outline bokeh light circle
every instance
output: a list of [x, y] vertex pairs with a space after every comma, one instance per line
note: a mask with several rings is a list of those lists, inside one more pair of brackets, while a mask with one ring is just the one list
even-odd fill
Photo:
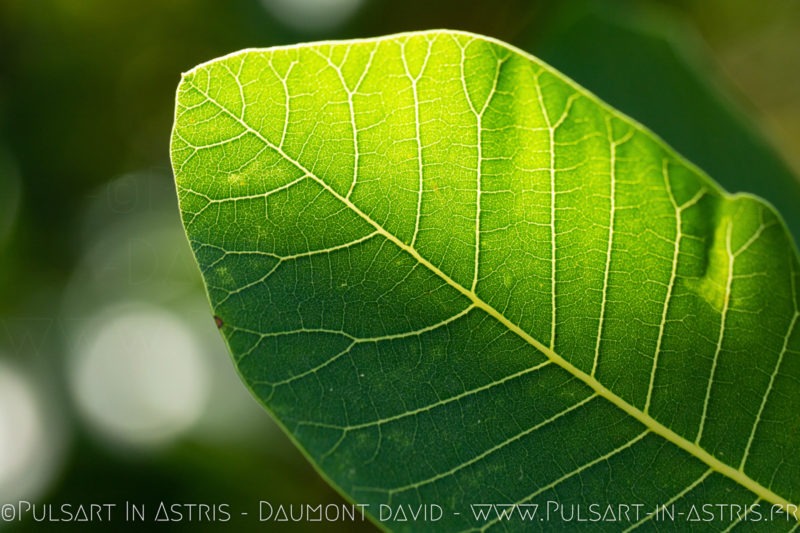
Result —
[[358, 9], [362, 4], [364, 0], [261, 0], [262, 5], [272, 15], [288, 26], [301, 31], [322, 31], [332, 29], [347, 21]]
[[54, 472], [54, 459], [60, 446], [60, 428], [55, 424], [48, 424], [48, 419], [40, 392], [31, 380], [23, 373], [0, 359], [0, 502], [5, 502], [34, 497], [47, 483]]
[[94, 320], [89, 320], [73, 349], [70, 367], [70, 386], [81, 413], [94, 429], [120, 444], [138, 446], [160, 445], [175, 439], [191, 427], [203, 414], [209, 395], [208, 369], [190, 329], [174, 314], [153, 305], [138, 303], [129, 303], [104, 312]]

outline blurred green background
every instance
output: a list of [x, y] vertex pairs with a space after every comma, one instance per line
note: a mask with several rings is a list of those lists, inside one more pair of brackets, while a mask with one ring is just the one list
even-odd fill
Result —
[[[538, 55], [659, 134], [729, 190], [754, 192], [770, 200], [782, 213], [797, 241], [800, 231], [800, 5], [796, 0], [568, 1], [358, 0], [0, 0], [0, 505], [25, 500], [41, 504], [117, 503], [146, 504], [151, 511], [159, 502], [227, 504], [233, 520], [218, 525], [186, 520], [156, 525], [172, 531], [259, 530], [258, 502], [319, 504], [340, 501], [240, 384], [215, 327], [179, 221], [168, 153], [174, 94], [182, 70], [234, 50], [322, 39], [366, 37], [402, 31], [437, 28], [462, 29], [497, 37]], [[0, 528], [12, 531], [87, 530], [86, 523], [41, 524], [3, 514]], [[283, 524], [281, 529], [371, 530], [369, 523]], [[119, 520], [92, 526], [117, 531], [153, 528]]]

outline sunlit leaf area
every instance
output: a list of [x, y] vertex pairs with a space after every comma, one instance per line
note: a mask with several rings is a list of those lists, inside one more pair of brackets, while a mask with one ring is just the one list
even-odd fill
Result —
[[[241, 367], [248, 386], [282, 419], [276, 422], [241, 381], [220, 330], [237, 360], [254, 340], [234, 328], [257, 324], [257, 334], [282, 330], [287, 315], [275, 306], [273, 321], [251, 320], [247, 310], [266, 305], [227, 294], [265, 274], [240, 258], [228, 280], [207, 245], [249, 243], [257, 234], [215, 242], [225, 232], [187, 191], [203, 185], [186, 181], [170, 165], [171, 126], [183, 116], [186, 147], [208, 144], [242, 133], [226, 121], [228, 131], [191, 130], [217, 116], [192, 99], [212, 85], [196, 65], [244, 49], [445, 28], [487, 35], [534, 55], [621, 112], [603, 117], [594, 95], [561, 100], [552, 84], [573, 87], [560, 73], [537, 101], [537, 86], [503, 80], [502, 93], [527, 101], [519, 117], [572, 117], [607, 125], [609, 142], [635, 171], [620, 187], [656, 170], [660, 181], [642, 200], [673, 213], [659, 223], [676, 225], [675, 213], [685, 210], [693, 232], [715, 234], [719, 256], [741, 256], [755, 292], [733, 303], [744, 307], [775, 292], [766, 329], [772, 353], [797, 358], [795, 337], [781, 337], [792, 323], [792, 282], [766, 283], [759, 271], [776, 277], [793, 266], [800, 225], [800, 5], [790, 0], [645, 2], [288, 0], [138, 2], [0, 1], [0, 531], [148, 531], [154, 524], [171, 531], [258, 531], [271, 527], [294, 531], [376, 531], [375, 522], [340, 516], [322, 523], [304, 519], [276, 523], [275, 509], [348, 508], [349, 501], [383, 502], [369, 487], [414, 486], [441, 458], [435, 448], [412, 445], [439, 439], [456, 466], [520, 431], [520, 421], [497, 410], [520, 399], [511, 388], [487, 416], [490, 430], [463, 427], [468, 400], [453, 402], [442, 421], [416, 416], [386, 431], [343, 438], [339, 430], [293, 426], [313, 409], [315, 421], [349, 426], [370, 421], [341, 418], [349, 407], [323, 381], [270, 391], [268, 381], [293, 381], [305, 362], [330, 356], [326, 351], [361, 340], [328, 337], [269, 345], [286, 359], [284, 367]], [[395, 301], [376, 299], [345, 315], [365, 337], [401, 334], [375, 326], [403, 313], [411, 331], [448, 321], [448, 345], [396, 342], [422, 362], [406, 368], [367, 367], [395, 392], [408, 385], [411, 395], [372, 397], [382, 417], [446, 400], [436, 394], [500, 381], [532, 365], [511, 368], [528, 353], [500, 331], [527, 319], [531, 338], [553, 353], [597, 337], [598, 322], [547, 299], [502, 306], [503, 290], [531, 283], [526, 268], [496, 254], [496, 275], [480, 279], [466, 234], [446, 247], [436, 240], [460, 225], [401, 219], [387, 248], [368, 241], [377, 230], [310, 190], [325, 183], [308, 180], [271, 216], [292, 226], [320, 206], [328, 221], [298, 231], [307, 242], [287, 241], [286, 254], [336, 247], [360, 240], [374, 255], [369, 268]], [[783, 466], [758, 461], [774, 442], [745, 433], [726, 438], [724, 419], [765, 418], [779, 447], [798, 427], [790, 409], [775, 417], [772, 405], [755, 397], [738, 411], [685, 413], [679, 386], [663, 391], [621, 383], [602, 362], [572, 360], [567, 363], [599, 385], [593, 392], [645, 414], [672, 432], [668, 438], [707, 450], [712, 469], [742, 467], [759, 487], [787, 487]], [[677, 484], [659, 488], [660, 504], [717, 476], [654, 450], [658, 443], [600, 412], [581, 428], [595, 447], [592, 461], [635, 440], [658, 457], [636, 452], [627, 467], [646, 462]], [[408, 83], [408, 90], [377, 97], [402, 127], [371, 127], [366, 133], [393, 164], [373, 167], [377, 176], [423, 176], [414, 126], [435, 127], [414, 114], [414, 97], [437, 98], [436, 88]], [[496, 475], [454, 477], [398, 493], [393, 503], [469, 502], [469, 483], [492, 487], [499, 503], [514, 503], [515, 482], [502, 458]], [[353, 140], [349, 124], [368, 124], [373, 102], [367, 96], [325, 132], [301, 121], [286, 130], [287, 152], [316, 137], [343, 145]], [[483, 110], [465, 86], [447, 87], [460, 120], [471, 120], [463, 144], [449, 134], [439, 155], [474, 168], [475, 116]], [[469, 372], [437, 374], [437, 356], [470, 356], [452, 343], [468, 345], [480, 336], [499, 339], [490, 350], [503, 363]], [[426, 53], [410, 52], [407, 67], [379, 54], [372, 78], [342, 73], [372, 96], [421, 67]], [[717, 188], [700, 173], [706, 173], [728, 192], [749, 192], [767, 200], [786, 223], [776, 222], [771, 207], [710, 209], [698, 190]], [[301, 103], [307, 87], [336, 83], [323, 52], [304, 55], [291, 83]], [[373, 192], [336, 182], [327, 193], [369, 208], [370, 219], [393, 224], [376, 177]], [[559, 390], [566, 409], [591, 408], [592, 392], [558, 377], [535, 384]], [[390, 248], [415, 250], [449, 279], [450, 295]], [[694, 317], [693, 334], [706, 339], [698, 364], [713, 365], [723, 328], [701, 330], [703, 318]], [[363, 281], [356, 266], [323, 262], [330, 272], [341, 270], [330, 291], [345, 291]], [[726, 269], [719, 265], [719, 283], [694, 289], [717, 311], [724, 309]], [[601, 261], [574, 276], [614, 288], [616, 271]], [[446, 43], [432, 64], [444, 72], [459, 67], [459, 40]], [[555, 343], [549, 323], [551, 310], [570, 317], [575, 334]], [[566, 475], [581, 460], [580, 447], [562, 446], [567, 461], [535, 459]], [[760, 228], [788, 259], [765, 261], [752, 239]], [[309, 117], [321, 123], [347, 110], [346, 90]], [[210, 176], [251, 149], [244, 134], [230, 154], [211, 161]], [[285, 159], [260, 155], [274, 182], [290, 178]], [[615, 500], [609, 478], [579, 478], [579, 485]], [[640, 263], [673, 253], [650, 233]], [[656, 135], [626, 145], [629, 126], [639, 122]], [[655, 303], [683, 272], [665, 269], [663, 286], [652, 286]], [[773, 369], [754, 360], [747, 371], [768, 386]], [[497, 138], [484, 154], [505, 157], [515, 141]], [[667, 358], [686, 336], [666, 328]], [[277, 84], [261, 101], [283, 109]], [[426, 300], [402, 293], [407, 274]], [[505, 209], [483, 214], [502, 231]], [[173, 163], [190, 159], [173, 136]], [[418, 199], [412, 181], [399, 187], [412, 205]], [[495, 308], [504, 310], [493, 334], [486, 319]], [[310, 318], [321, 297], [315, 292], [304, 305]], [[710, 390], [690, 386], [687, 401], [698, 391], [702, 406]], [[296, 295], [300, 270], [284, 276]], [[657, 153], [659, 166], [629, 158]], [[435, 216], [460, 217], [459, 202]], [[417, 529], [392, 517], [382, 527]], [[597, 190], [605, 215], [608, 220], [608, 191]], [[442, 529], [463, 528], [465, 521], [437, 522]], [[202, 235], [188, 223], [195, 214], [206, 230]], [[696, 189], [674, 182], [682, 171]], [[530, 169], [549, 163], [532, 154]], [[693, 380], [676, 369], [677, 385]], [[588, 347], [613, 354], [614, 345]], [[413, 387], [415, 377], [435, 384]], [[742, 452], [734, 465], [725, 454]], [[265, 68], [249, 76], [266, 80]], [[697, 166], [677, 169], [685, 159]]]

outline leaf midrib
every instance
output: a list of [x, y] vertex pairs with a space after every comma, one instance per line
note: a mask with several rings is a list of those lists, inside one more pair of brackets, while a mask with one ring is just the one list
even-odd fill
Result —
[[[232, 112], [184, 75], [183, 82], [188, 84], [205, 98], [259, 139], [268, 147], [317, 183], [354, 213], [374, 228], [381, 235], [407, 253], [446, 283], [469, 299], [474, 307], [484, 311], [569, 373], [583, 382], [598, 394], [644, 425], [646, 428], [687, 452], [713, 469], [754, 493], [762, 499], [779, 506], [785, 511], [799, 520], [797, 506], [756, 481], [742, 471], [722, 462], [695, 443], [684, 438], [612, 392], [593, 377], [573, 365], [553, 350], [536, 339], [479, 297], [472, 291], [462, 286], [426, 259], [413, 247], [405, 243], [361, 210], [347, 197], [340, 194], [326, 182], [253, 128], [243, 119]], [[644, 129], [641, 125], [625, 117], [635, 128]], [[527, 57], [533, 57], [522, 51], [516, 50]], [[603, 103], [591, 95], [596, 102]], [[199, 65], [195, 71], [205, 65]]]

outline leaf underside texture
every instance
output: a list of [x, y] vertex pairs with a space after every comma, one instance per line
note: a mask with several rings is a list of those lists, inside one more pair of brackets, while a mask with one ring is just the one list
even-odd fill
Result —
[[[448, 530], [555, 526], [542, 522], [474, 520], [469, 504], [639, 503], [649, 510], [663, 504], [726, 503], [788, 506], [800, 502], [800, 280], [797, 251], [780, 218], [769, 205], [750, 195], [729, 195], [650, 132], [538, 60], [503, 43], [465, 32], [434, 31], [358, 41], [321, 43], [241, 52], [201, 65], [184, 75], [178, 91], [172, 157], [183, 221], [215, 312], [242, 378], [326, 478], [350, 498], [370, 506], [435, 503], [446, 510], [437, 523], [382, 522], [391, 529], [443, 528]], [[658, 525], [645, 515], [626, 525], [647, 530]], [[791, 530], [797, 523], [784, 517], [775, 530]], [[619, 522], [594, 525], [619, 529]]]

